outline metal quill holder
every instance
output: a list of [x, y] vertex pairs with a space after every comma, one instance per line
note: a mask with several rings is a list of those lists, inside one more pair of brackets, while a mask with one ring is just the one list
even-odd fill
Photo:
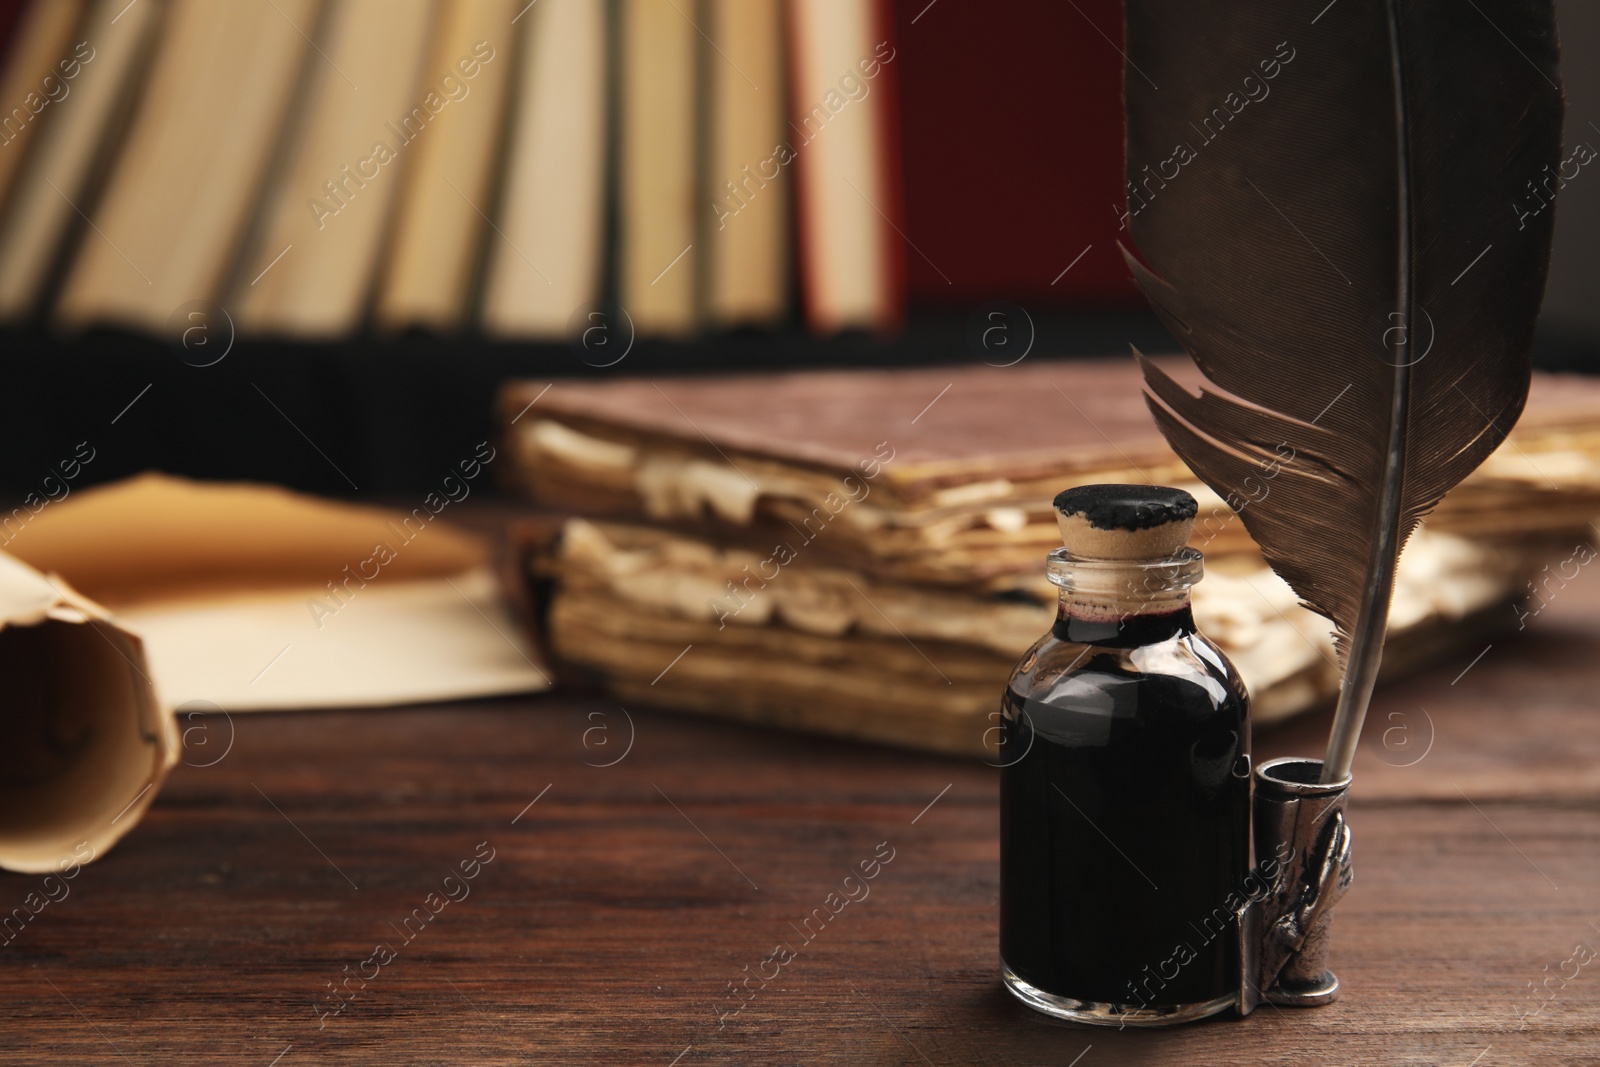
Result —
[[1338, 979], [1326, 966], [1334, 907], [1352, 881], [1350, 831], [1344, 813], [1350, 778], [1348, 774], [1331, 783], [1320, 783], [1324, 764], [1321, 760], [1290, 757], [1268, 761], [1256, 769], [1252, 824], [1259, 872], [1268, 889], [1241, 917], [1242, 953], [1241, 1014], [1247, 1014], [1262, 1001], [1285, 1006], [1321, 1006], [1332, 1002], [1340, 992]]

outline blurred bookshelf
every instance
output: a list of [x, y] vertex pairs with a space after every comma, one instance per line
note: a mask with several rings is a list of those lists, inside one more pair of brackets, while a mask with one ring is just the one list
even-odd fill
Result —
[[[79, 486], [153, 468], [196, 477], [258, 479], [331, 494], [407, 493], [432, 483], [435, 468], [493, 433], [491, 399], [503, 380], [983, 362], [1172, 349], [1173, 342], [1142, 307], [1121, 259], [1121, 12], [1118, 0], [1010, 0], [985, 6], [925, 0], [67, 0], [1, 2], [0, 331], [8, 374], [0, 494], [21, 497], [86, 440], [96, 450]], [[1591, 299], [1600, 181], [1563, 191], [1550, 298], [1534, 361], [1546, 370], [1600, 370], [1600, 316]], [[1566, 54], [1600, 45], [1600, 18], [1573, 1], [1561, 6]], [[1588, 69], [1568, 71], [1571, 115], [1600, 115], [1600, 86]]]

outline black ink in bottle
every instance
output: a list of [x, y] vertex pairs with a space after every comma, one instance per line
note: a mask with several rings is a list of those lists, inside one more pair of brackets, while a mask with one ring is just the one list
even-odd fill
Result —
[[1234, 667], [1194, 626], [1188, 591], [1202, 577], [1201, 555], [1185, 546], [1197, 508], [1189, 493], [1148, 486], [1101, 485], [1065, 491], [1055, 501], [1065, 547], [1050, 554], [1047, 568], [1061, 595], [1056, 623], [1021, 659], [1002, 698], [1001, 949], [1003, 982], [1014, 995], [1039, 1011], [1075, 1021], [1116, 1025], [1161, 1025], [1203, 1018], [1236, 1004], [1241, 979], [1237, 906], [1249, 869], [1250, 785], [1248, 699]]

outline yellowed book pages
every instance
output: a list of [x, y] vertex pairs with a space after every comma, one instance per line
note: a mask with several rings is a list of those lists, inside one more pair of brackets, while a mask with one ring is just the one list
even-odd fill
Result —
[[886, 135], [885, 96], [862, 71], [879, 69], [884, 58], [893, 54], [875, 37], [874, 4], [856, 0], [790, 0], [793, 59], [790, 140], [797, 174], [797, 210], [806, 311], [812, 327], [820, 332], [879, 327], [894, 317], [889, 239], [893, 235], [884, 218], [892, 206], [882, 156]]
[[381, 246], [403, 178], [407, 151], [399, 124], [429, 91], [439, 92], [438, 79], [421, 78], [436, 6], [433, 0], [342, 0], [331, 10], [320, 46], [328, 59], [309, 66], [313, 83], [302, 128], [296, 131], [289, 163], [272, 194], [265, 227], [248, 252], [235, 297], [228, 302], [240, 331], [332, 339], [358, 329], [372, 292]]
[[708, 259], [707, 311], [715, 325], [770, 325], [783, 316], [788, 283], [789, 175], [777, 147], [785, 140], [781, 0], [711, 0], [708, 33], [713, 48], [704, 57], [711, 109], [709, 159], [701, 205], [703, 239]]
[[[6, 110], [0, 118], [0, 202], [6, 200], [37, 130], [50, 123], [70, 98], [83, 59], [93, 53], [93, 46], [75, 35], [87, 7], [84, 0], [46, 0], [28, 4], [14, 35], [0, 80], [0, 103]], [[83, 42], [81, 56], [77, 44]]]
[[674, 336], [690, 332], [696, 323], [695, 196], [696, 131], [695, 126], [695, 75], [698, 34], [686, 14], [674, 0], [623, 0], [621, 80], [622, 87], [619, 173], [619, 303], [640, 335]]
[[568, 334], [575, 313], [599, 301], [603, 256], [607, 110], [606, 5], [589, 0], [542, 0], [520, 17], [525, 58], [519, 65], [500, 233], [490, 234], [490, 266], [483, 317], [488, 330], [501, 335], [552, 338]]
[[[980, 755], [993, 744], [994, 698], [1019, 657], [1051, 625], [1057, 592], [1047, 584], [1032, 597], [1002, 597], [939, 585], [885, 581], [802, 554], [785, 563], [781, 582], [756, 577], [773, 550], [731, 547], [653, 528], [570, 519], [555, 546], [535, 547], [530, 572], [542, 582], [555, 577], [547, 605], [551, 645], [569, 664], [598, 671], [606, 688], [620, 699], [642, 696], [665, 706], [816, 732], [862, 737], [910, 748]], [[1194, 614], [1202, 630], [1226, 652], [1249, 687], [1252, 717], [1261, 722], [1280, 720], [1334, 696], [1340, 683], [1331, 625], [1307, 609], [1253, 548], [1239, 556], [1207, 558], [1207, 579], [1194, 590]], [[1508, 597], [1547, 558], [1552, 541], [1486, 542], [1425, 531], [1413, 538], [1399, 564], [1384, 667], [1393, 677], [1414, 669], [1430, 648], [1480, 647], [1485, 626], [1509, 629]], [[759, 671], [767, 684], [750, 686], [751, 671]]]
[[434, 30], [431, 53], [423, 68], [421, 100], [396, 124], [403, 139], [406, 172], [375, 316], [378, 324], [391, 330], [417, 325], [446, 331], [460, 326], [466, 314], [474, 271], [489, 221], [503, 116], [514, 59], [512, 47], [520, 29], [512, 23], [522, 5], [511, 0], [455, 0], [441, 6], [441, 20]]
[[59, 319], [70, 327], [105, 322], [161, 331], [176, 310], [194, 301], [215, 301], [220, 295], [248, 224], [318, 16], [318, 0], [176, 0], [146, 95], [72, 269], [58, 309]]
[[27, 315], [36, 304], [64, 239], [71, 233], [96, 177], [95, 168], [103, 160], [112, 121], [140, 78], [159, 24], [160, 7], [155, 3], [127, 4], [127, 0], [96, 0], [81, 32], [84, 56], [76, 61], [77, 72], [54, 120], [43, 127], [32, 150], [32, 157], [11, 190], [0, 227], [0, 318], [14, 319]]

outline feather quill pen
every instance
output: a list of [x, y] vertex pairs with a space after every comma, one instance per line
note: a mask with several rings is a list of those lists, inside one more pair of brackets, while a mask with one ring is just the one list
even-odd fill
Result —
[[1378, 670], [1398, 554], [1425, 514], [1500, 444], [1522, 411], [1530, 380], [1529, 352], [1548, 262], [1562, 119], [1553, 0], [1244, 0], [1219, 5], [1182, 0], [1127, 0], [1124, 79], [1127, 126], [1128, 263], [1144, 293], [1207, 379], [1197, 395], [1140, 356], [1148, 404], [1165, 437], [1196, 474], [1233, 506], [1270, 563], [1309, 608], [1333, 621], [1342, 669], [1340, 696], [1323, 772], [1325, 783], [1346, 777]]

